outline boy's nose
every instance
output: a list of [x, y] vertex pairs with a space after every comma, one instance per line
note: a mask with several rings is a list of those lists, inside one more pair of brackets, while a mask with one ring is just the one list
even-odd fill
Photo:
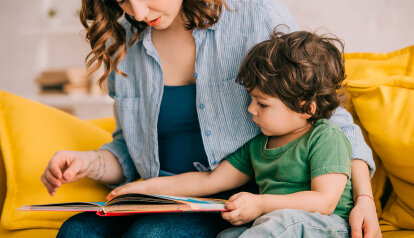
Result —
[[255, 115], [255, 113], [253, 112], [255, 112], [253, 104], [253, 102], [251, 103], [250, 104], [247, 109], [248, 109], [248, 112], [253, 115]]
[[130, 8], [131, 6], [131, 10], [136, 21], [144, 21], [147, 16], [149, 12], [149, 9], [146, 3], [143, 3], [139, 1], [130, 1], [131, 3]]

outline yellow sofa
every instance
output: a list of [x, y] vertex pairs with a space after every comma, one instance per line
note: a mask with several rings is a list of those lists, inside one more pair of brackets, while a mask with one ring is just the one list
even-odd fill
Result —
[[[60, 212], [25, 212], [16, 210], [20, 205], [70, 201], [104, 201], [105, 194], [109, 191], [105, 186], [86, 179], [62, 186], [53, 198], [49, 196], [40, 181], [40, 175], [55, 151], [62, 150], [84, 150], [97, 149], [102, 144], [111, 140], [111, 133], [114, 129], [114, 122], [112, 118], [84, 121], [54, 109], [5, 92], [0, 91], [0, 233], [0, 237], [55, 237], [62, 222], [74, 213]], [[372, 182], [379, 220], [384, 237], [414, 237], [414, 155], [414, 45], [401, 50], [386, 54], [370, 53], [356, 53], [346, 54], [347, 87], [349, 98], [347, 107], [363, 130], [365, 136], [375, 155], [377, 169]]]

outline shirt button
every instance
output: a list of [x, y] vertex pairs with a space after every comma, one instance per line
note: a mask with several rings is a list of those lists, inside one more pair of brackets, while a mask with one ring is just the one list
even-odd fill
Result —
[[198, 78], [198, 74], [196, 73], [194, 73], [194, 77], [197, 79]]
[[200, 109], [204, 109], [205, 107], [205, 105], [204, 104], [200, 104], [199, 107]]
[[205, 134], [206, 136], [210, 136], [211, 135], [211, 131], [206, 131]]
[[214, 161], [215, 166], [216, 165], [219, 164], [219, 161]]

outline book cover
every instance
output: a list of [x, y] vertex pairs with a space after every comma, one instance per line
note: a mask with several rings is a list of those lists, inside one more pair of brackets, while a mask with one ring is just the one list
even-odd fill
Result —
[[141, 213], [182, 212], [208, 212], [229, 211], [225, 207], [225, 200], [208, 198], [201, 198], [163, 195], [145, 194], [132, 193], [130, 194], [124, 194], [113, 198], [105, 203], [103, 202], [81, 202], [59, 203], [35, 205], [25, 205], [19, 208], [19, 210], [26, 211], [70, 211], [95, 212], [101, 216], [116, 216], [131, 215]]

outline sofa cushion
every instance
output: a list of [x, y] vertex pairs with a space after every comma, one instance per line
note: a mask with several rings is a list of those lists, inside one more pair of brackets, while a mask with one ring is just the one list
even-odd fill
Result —
[[108, 191], [108, 187], [88, 179], [84, 179], [74, 183], [66, 184], [59, 188], [54, 197], [50, 196], [40, 180], [41, 175], [55, 152], [59, 150], [91, 150], [98, 149], [101, 145], [110, 141], [112, 137], [110, 133], [92, 124], [74, 117], [61, 111], [0, 90], [0, 145], [5, 167], [7, 183], [7, 191], [1, 218], [1, 223], [4, 229], [45, 228], [59, 228], [63, 221], [75, 213], [69, 212], [43, 212], [21, 211], [17, 210], [21, 205], [77, 201], [103, 201]]
[[27, 237], [34, 238], [55, 238], [58, 232], [58, 229], [33, 229], [13, 230], [7, 230], [3, 228], [0, 223], [0, 238], [29, 238]]
[[362, 125], [367, 132], [369, 140], [385, 170], [386, 175], [390, 180], [394, 191], [381, 214], [382, 231], [414, 228], [414, 182], [414, 133], [414, 45], [401, 50], [387, 54], [377, 53], [362, 53], [346, 54], [347, 85], [352, 105]]
[[3, 157], [2, 159], [1, 149], [0, 152], [0, 217], [1, 215], [6, 194], [6, 174], [4, 166]]

